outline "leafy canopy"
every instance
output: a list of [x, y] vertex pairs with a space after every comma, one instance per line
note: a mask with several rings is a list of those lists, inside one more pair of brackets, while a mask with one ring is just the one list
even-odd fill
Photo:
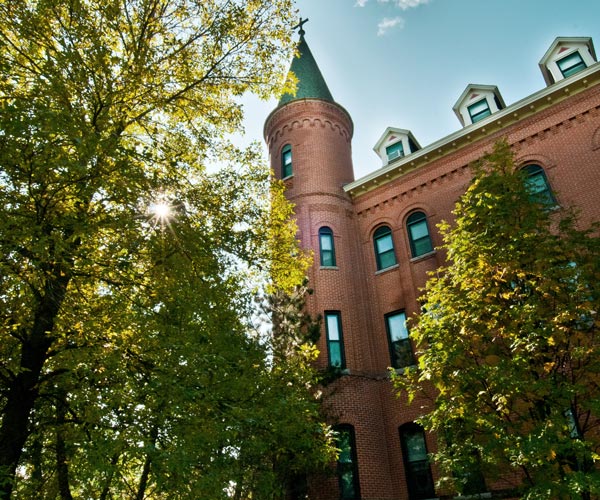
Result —
[[[26, 0], [0, 3], [0, 423], [0, 497], [39, 498], [278, 498], [288, 480], [329, 458], [329, 437], [318, 418], [318, 407], [309, 390], [312, 379], [309, 362], [314, 352], [299, 332], [285, 351], [292, 361], [284, 368], [270, 363], [284, 349], [256, 324], [257, 301], [269, 281], [269, 290], [290, 293], [302, 282], [307, 260], [299, 253], [280, 188], [273, 188], [257, 147], [241, 150], [228, 142], [227, 135], [240, 129], [243, 114], [237, 98], [250, 91], [264, 98], [278, 93], [292, 49], [290, 35], [292, 0]], [[209, 175], [206, 167], [218, 159], [229, 167]]]
[[515, 167], [509, 146], [502, 140], [475, 165], [472, 183], [455, 207], [455, 224], [442, 223], [441, 228], [449, 264], [430, 279], [425, 290], [423, 311], [411, 333], [421, 350], [418, 368], [395, 379], [397, 387], [425, 404], [428, 412], [421, 420], [426, 429], [437, 432], [439, 447], [434, 457], [443, 470], [442, 483], [447, 487], [471, 493], [477, 490], [480, 471], [489, 479], [489, 486], [514, 486], [524, 498], [576, 498], [599, 494], [600, 480], [595, 464], [599, 458], [600, 370], [599, 308], [600, 248], [596, 230], [579, 229], [573, 210], [548, 205], [548, 198], [534, 194], [525, 173]]

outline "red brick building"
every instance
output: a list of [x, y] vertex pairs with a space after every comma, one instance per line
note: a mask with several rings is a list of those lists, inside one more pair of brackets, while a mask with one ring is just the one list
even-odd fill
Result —
[[464, 128], [423, 148], [408, 130], [389, 127], [375, 146], [383, 166], [361, 179], [354, 180], [351, 152], [353, 124], [348, 112], [333, 99], [301, 32], [299, 54], [290, 67], [299, 80], [296, 96], [286, 95], [266, 120], [264, 131], [274, 175], [285, 180], [288, 196], [295, 206], [301, 244], [314, 252], [315, 260], [309, 276], [314, 293], [307, 304], [312, 313], [323, 315], [320, 368], [335, 367], [341, 375], [327, 387], [326, 407], [333, 423], [337, 425], [342, 437], [338, 478], [323, 479], [312, 491], [309, 498], [383, 500], [434, 498], [435, 473], [426, 461], [426, 452], [434, 447], [434, 440], [413, 422], [422, 410], [420, 403], [409, 406], [394, 394], [387, 370], [414, 364], [413, 347], [404, 319], [418, 311], [418, 291], [426, 281], [427, 272], [443, 264], [443, 256], [434, 248], [442, 243], [435, 227], [442, 220], [451, 220], [451, 211], [470, 180], [469, 164], [483, 155], [499, 138], [506, 138], [514, 150], [519, 165], [527, 169], [537, 190], [546, 190], [559, 204], [580, 206], [583, 224], [600, 219], [600, 70], [590, 38], [557, 38], [539, 63], [548, 87], [507, 106], [495, 86], [469, 84], [453, 108]]

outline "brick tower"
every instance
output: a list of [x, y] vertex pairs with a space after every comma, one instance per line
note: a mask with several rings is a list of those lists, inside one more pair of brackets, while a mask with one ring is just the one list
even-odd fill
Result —
[[331, 370], [333, 382], [326, 386], [326, 409], [331, 422], [340, 433], [340, 447], [342, 451], [338, 465], [338, 476], [309, 481], [310, 499], [321, 500], [347, 498], [388, 500], [400, 498], [390, 483], [390, 466], [387, 442], [398, 429], [386, 429], [386, 413], [392, 406], [399, 410], [399, 402], [394, 398], [387, 373], [388, 348], [377, 345], [370, 334], [369, 284], [364, 265], [363, 247], [351, 198], [344, 190], [344, 186], [354, 181], [351, 151], [353, 124], [348, 112], [334, 101], [301, 30], [297, 57], [292, 61], [291, 70], [298, 80], [296, 95], [285, 94], [265, 122], [264, 133], [269, 150], [271, 166], [276, 177], [285, 181], [287, 198], [294, 204], [301, 245], [314, 253], [314, 263], [309, 272], [309, 285], [316, 292], [307, 299], [310, 314], [323, 316], [322, 334], [318, 344], [320, 352], [318, 368]]

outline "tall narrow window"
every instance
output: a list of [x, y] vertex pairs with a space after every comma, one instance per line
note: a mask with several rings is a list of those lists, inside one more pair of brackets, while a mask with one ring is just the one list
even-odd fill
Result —
[[426, 215], [422, 212], [414, 212], [407, 218], [407, 228], [408, 234], [412, 257], [417, 257], [433, 251], [433, 247], [429, 232]]
[[402, 142], [401, 141], [386, 147], [386, 154], [389, 162], [390, 161], [404, 156], [404, 150]]
[[329, 227], [322, 227], [319, 231], [320, 258], [321, 266], [327, 267], [331, 267], [336, 266], [336, 262], [335, 253], [333, 233]]
[[414, 364], [414, 358], [408, 330], [406, 324], [406, 316], [403, 311], [389, 314], [385, 316], [386, 326], [390, 349], [390, 354], [392, 367], [397, 368], [403, 368]]
[[404, 461], [406, 478], [410, 500], [420, 500], [435, 497], [433, 481], [428, 458], [424, 433], [422, 428], [418, 424], [410, 423], [400, 427], [399, 431]]
[[290, 144], [288, 144], [283, 147], [281, 155], [282, 173], [282, 178], [288, 177], [292, 175], [292, 148]]
[[523, 170], [526, 172], [526, 177], [525, 182], [533, 200], [537, 202], [548, 206], [549, 207], [556, 205], [556, 201], [553, 195], [543, 168], [538, 165], [533, 164], [525, 166]]
[[345, 362], [343, 342], [341, 318], [340, 312], [336, 311], [325, 311], [325, 322], [327, 341], [328, 356], [329, 366], [339, 368], [345, 368]]
[[377, 269], [380, 270], [387, 268], [396, 264], [396, 259], [395, 255], [391, 229], [386, 226], [381, 226], [374, 232], [374, 241], [375, 253], [377, 265]]
[[580, 54], [578, 50], [559, 60], [557, 60], [557, 64], [562, 74], [565, 78], [582, 70], [587, 67]]
[[360, 496], [357, 459], [356, 454], [356, 448], [354, 430], [351, 425], [344, 424], [334, 427], [338, 434], [337, 441], [337, 446], [340, 451], [338, 459], [337, 468], [339, 483], [341, 500], [359, 500]]
[[488, 104], [487, 99], [484, 98], [469, 106], [468, 107], [468, 111], [471, 118], [472, 123], [475, 123], [491, 114], [491, 111]]

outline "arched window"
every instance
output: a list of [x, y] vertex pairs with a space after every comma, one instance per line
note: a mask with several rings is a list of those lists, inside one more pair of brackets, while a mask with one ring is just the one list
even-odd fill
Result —
[[290, 144], [288, 144], [283, 147], [281, 155], [282, 174], [282, 178], [288, 177], [292, 175], [292, 148]]
[[526, 174], [525, 182], [533, 200], [541, 204], [551, 207], [557, 204], [544, 171], [542, 167], [535, 164], [524, 166], [523, 170]]
[[414, 423], [409, 423], [399, 427], [400, 438], [404, 462], [406, 479], [410, 500], [420, 500], [435, 497], [434, 486], [427, 451], [425, 437], [422, 427]]
[[323, 227], [319, 229], [320, 260], [321, 266], [327, 267], [331, 267], [336, 266], [335, 250], [334, 245], [333, 231], [328, 227]]
[[412, 258], [417, 257], [433, 251], [433, 247], [429, 232], [426, 215], [423, 212], [419, 211], [411, 214], [407, 219], [407, 228]]
[[360, 495], [355, 437], [353, 426], [346, 424], [342, 424], [334, 428], [337, 433], [337, 446], [340, 451], [337, 464], [337, 473], [339, 481], [340, 495], [340, 500], [356, 500], [360, 499]]
[[387, 226], [381, 226], [374, 232], [374, 246], [377, 265], [377, 269], [380, 270], [390, 267], [396, 264], [396, 259], [395, 255], [391, 229]]

